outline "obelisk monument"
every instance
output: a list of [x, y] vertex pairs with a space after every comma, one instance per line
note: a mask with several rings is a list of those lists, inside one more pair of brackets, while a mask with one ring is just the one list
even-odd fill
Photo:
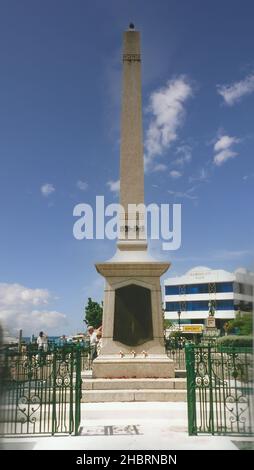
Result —
[[134, 29], [134, 25], [130, 24], [129, 30], [123, 33], [123, 76], [122, 99], [121, 134], [120, 189], [120, 202], [126, 213], [121, 215], [120, 226], [120, 235], [118, 240], [116, 253], [112, 259], [106, 262], [96, 264], [96, 269], [105, 279], [105, 287], [102, 332], [102, 346], [100, 354], [93, 363], [93, 378], [163, 378], [174, 377], [174, 364], [165, 354], [163, 324], [163, 319], [160, 277], [170, 267], [169, 263], [155, 261], [148, 253], [147, 246], [144, 209], [130, 210], [130, 205], [144, 205], [144, 172], [142, 118], [140, 33]]

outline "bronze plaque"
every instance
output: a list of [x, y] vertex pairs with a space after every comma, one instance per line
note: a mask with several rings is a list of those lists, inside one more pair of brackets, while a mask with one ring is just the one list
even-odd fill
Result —
[[113, 339], [129, 346], [137, 346], [153, 339], [152, 313], [151, 300], [151, 291], [148, 289], [137, 285], [131, 284], [131, 285], [117, 289], [116, 288], [115, 295], [114, 326]]

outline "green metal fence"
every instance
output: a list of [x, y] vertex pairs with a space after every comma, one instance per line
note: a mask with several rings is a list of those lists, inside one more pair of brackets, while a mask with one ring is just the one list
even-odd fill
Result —
[[226, 348], [221, 346], [201, 345], [187, 344], [185, 348], [186, 356], [187, 382], [188, 412], [188, 430], [190, 435], [195, 435], [205, 433], [209, 433], [215, 435], [254, 435], [253, 422], [254, 415], [253, 388], [253, 353], [252, 349], [244, 348]]
[[1, 354], [1, 373], [2, 377], [0, 394], [0, 426], [1, 434], [5, 436], [12, 435], [47, 434], [77, 434], [80, 422], [81, 380], [81, 349], [77, 347], [65, 347], [45, 352], [31, 351], [19, 352], [8, 350]]
[[175, 367], [176, 369], [181, 370], [185, 370], [186, 366], [185, 349], [184, 349], [186, 342], [185, 338], [181, 337], [172, 337], [174, 338], [170, 338], [166, 339], [165, 343], [165, 347], [166, 351], [168, 357], [174, 361]]

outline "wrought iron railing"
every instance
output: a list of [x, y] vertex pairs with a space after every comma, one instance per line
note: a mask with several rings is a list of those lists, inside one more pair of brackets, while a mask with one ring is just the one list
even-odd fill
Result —
[[0, 395], [0, 430], [2, 435], [54, 434], [58, 433], [65, 434], [77, 434], [80, 422], [81, 380], [81, 347], [65, 347], [50, 349], [46, 352], [28, 350], [21, 352], [6, 350], [1, 353], [1, 371], [2, 377]]
[[254, 431], [253, 426], [254, 411], [253, 390], [253, 352], [251, 348], [228, 348], [221, 346], [187, 344], [186, 349], [187, 387], [188, 407], [188, 428], [190, 436], [205, 433], [210, 433], [216, 435], [224, 434], [239, 435], [253, 435]]
[[167, 356], [174, 361], [175, 367], [177, 369], [185, 370], [186, 369], [185, 348], [186, 340], [183, 338], [177, 337], [173, 337], [175, 338], [170, 338], [165, 341], [165, 345]]

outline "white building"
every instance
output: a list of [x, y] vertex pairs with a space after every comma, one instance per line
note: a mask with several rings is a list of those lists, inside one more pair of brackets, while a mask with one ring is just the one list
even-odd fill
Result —
[[169, 278], [164, 281], [164, 298], [165, 318], [177, 322], [179, 321], [179, 311], [181, 324], [203, 324], [209, 313], [209, 305], [214, 307], [217, 328], [222, 329], [224, 323], [230, 319], [234, 319], [237, 312], [253, 312], [254, 273], [251, 273], [246, 270], [241, 268], [232, 273], [222, 270], [213, 270], [206, 267], [195, 267], [182, 276], [179, 277]]

